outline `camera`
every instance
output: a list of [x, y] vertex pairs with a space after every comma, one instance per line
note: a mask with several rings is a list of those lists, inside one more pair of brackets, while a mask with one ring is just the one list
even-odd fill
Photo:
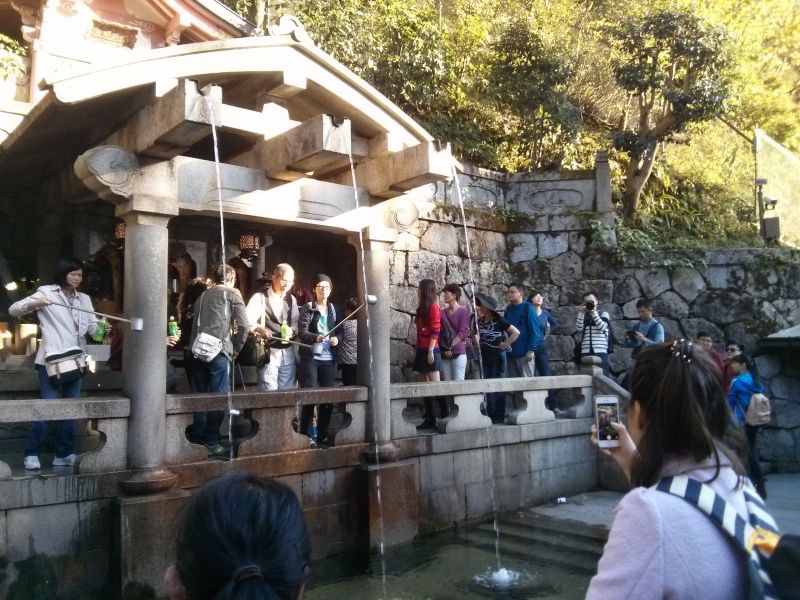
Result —
[[637, 333], [636, 331], [630, 330], [626, 332], [627, 337], [631, 339], [636, 339]]
[[595, 303], [591, 301], [587, 301], [585, 304], [586, 310], [591, 311], [593, 311], [595, 308]]
[[778, 202], [778, 200], [774, 198], [768, 197], [764, 197], [763, 201], [765, 210], [773, 210], [775, 209]]

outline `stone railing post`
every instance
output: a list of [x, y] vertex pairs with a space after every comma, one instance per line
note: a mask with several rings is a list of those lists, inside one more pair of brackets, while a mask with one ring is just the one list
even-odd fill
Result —
[[177, 476], [164, 469], [166, 454], [166, 357], [165, 338], [167, 315], [168, 223], [170, 218], [178, 214], [178, 203], [174, 177], [167, 162], [141, 167], [136, 156], [122, 148], [114, 146], [103, 146], [86, 151], [75, 163], [75, 171], [85, 185], [116, 206], [116, 215], [126, 222], [124, 310], [127, 317], [141, 318], [144, 324], [141, 332], [125, 328], [123, 357], [124, 391], [131, 401], [130, 418], [128, 424], [128, 467], [132, 472], [131, 478], [121, 483], [123, 488], [129, 494], [150, 494], [167, 490], [175, 484]]
[[[377, 303], [366, 307], [359, 315], [358, 338], [359, 357], [358, 362], [358, 383], [369, 388], [369, 404], [367, 408], [366, 437], [372, 444], [367, 457], [370, 462], [391, 460], [396, 451], [391, 439], [390, 370], [390, 339], [387, 333], [390, 328], [390, 307], [389, 270], [391, 245], [396, 240], [397, 232], [390, 229], [376, 230], [370, 227], [362, 237], [364, 248], [362, 253], [358, 236], [352, 236], [349, 242], [357, 248], [357, 275], [359, 299], [364, 302], [367, 294], [377, 296]], [[369, 330], [366, 324], [369, 318]]]

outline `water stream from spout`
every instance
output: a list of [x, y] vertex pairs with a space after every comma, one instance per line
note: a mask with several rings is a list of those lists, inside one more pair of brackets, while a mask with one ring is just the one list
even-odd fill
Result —
[[[370, 401], [372, 415], [375, 473], [376, 496], [379, 527], [379, 547], [381, 572], [382, 598], [388, 600], [385, 537], [380, 464], [380, 449], [377, 428], [377, 403], [373, 395]], [[368, 365], [369, 379], [374, 395], [374, 373], [372, 339], [371, 334], [370, 306], [368, 302], [369, 293], [366, 268], [366, 254], [363, 233], [363, 227], [359, 226], [358, 233], [361, 273], [364, 295], [360, 300], [365, 303], [365, 321], [367, 332], [366, 338], [368, 343]], [[343, 135], [347, 150], [352, 183], [356, 218], [360, 218], [361, 208], [357, 183], [355, 165], [352, 153], [352, 141], [350, 136], [345, 134], [345, 128], [337, 126], [336, 131]], [[387, 298], [379, 298], [378, 301], [387, 301]]]
[[[217, 129], [214, 117], [214, 109], [210, 94], [202, 94], [207, 109], [212, 133], [219, 219], [220, 225], [221, 265], [222, 269], [227, 264], [226, 255], [226, 242], [220, 165]], [[229, 380], [227, 394], [227, 405], [229, 456], [229, 465], [232, 465], [234, 457], [233, 428], [233, 418], [240, 412], [234, 409], [232, 393], [235, 380], [233, 358], [229, 356], [228, 361]], [[224, 313], [226, 322], [230, 322], [230, 318], [227, 286], [223, 282], [225, 304]], [[223, 270], [223, 280], [225, 274]]]
[[[494, 467], [492, 453], [492, 445], [491, 438], [492, 428], [490, 424], [487, 428], [487, 459], [491, 484], [490, 488], [493, 516], [493, 526], [495, 534], [495, 555], [497, 567], [494, 571], [490, 570], [485, 574], [474, 577], [475, 581], [487, 587], [498, 587], [503, 588], [512, 587], [528, 575], [507, 569], [502, 567], [500, 547], [501, 538], [499, 528], [495, 484]], [[452, 167], [453, 182], [460, 211], [464, 232], [465, 243], [468, 265], [471, 305], [476, 326], [479, 318], [475, 296], [475, 282], [466, 216], [464, 206], [463, 191], [460, 184], [457, 167], [454, 160]], [[478, 355], [481, 379], [484, 372], [480, 349]], [[487, 408], [488, 417], [488, 405], [487, 394], [484, 392], [484, 403]]]

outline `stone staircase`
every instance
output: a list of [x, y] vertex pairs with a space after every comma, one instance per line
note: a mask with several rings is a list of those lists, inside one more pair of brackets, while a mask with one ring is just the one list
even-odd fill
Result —
[[[596, 572], [598, 562], [608, 535], [607, 528], [531, 513], [519, 512], [498, 515], [498, 526], [500, 533], [500, 548], [501, 556], [509, 556], [538, 565], [559, 567], [568, 571], [592, 575]], [[471, 545], [494, 552], [496, 535], [492, 520], [470, 528], [466, 533], [466, 541]]]

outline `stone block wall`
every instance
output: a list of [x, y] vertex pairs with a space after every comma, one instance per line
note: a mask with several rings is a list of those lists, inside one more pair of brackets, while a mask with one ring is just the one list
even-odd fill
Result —
[[[515, 280], [541, 292], [560, 327], [546, 341], [555, 375], [578, 372], [572, 360], [576, 339], [575, 319], [584, 293], [592, 290], [610, 316], [616, 349], [610, 357], [611, 370], [619, 378], [631, 364], [631, 349], [624, 346], [625, 334], [637, 318], [636, 303], [641, 298], [651, 299], [668, 338], [695, 337], [701, 330], [711, 333], [721, 350], [727, 340], [742, 342], [749, 353], [757, 352], [757, 340], [800, 322], [800, 252], [788, 249], [762, 248], [670, 253], [658, 252], [628, 258], [623, 265], [615, 262], [607, 248], [615, 243], [610, 229], [594, 228], [595, 234], [606, 239], [592, 239], [592, 221], [613, 225], [613, 212], [602, 197], [604, 188], [599, 184], [602, 162], [592, 178], [585, 174], [541, 175], [509, 176], [471, 169], [459, 177], [465, 211], [454, 205], [454, 184], [423, 190], [419, 221], [401, 235], [394, 247], [391, 272], [392, 312], [392, 381], [411, 381], [416, 377], [411, 369], [416, 334], [413, 322], [419, 280], [432, 277], [440, 287], [453, 282], [468, 290], [473, 279], [478, 291], [491, 293], [501, 307], [505, 305], [503, 290]], [[800, 467], [800, 445], [793, 415], [800, 403], [799, 372], [783, 359], [774, 394], [779, 400], [776, 414], [784, 413], [764, 433], [764, 459], [786, 466], [793, 463]], [[577, 190], [583, 190], [583, 201], [575, 201]], [[593, 203], [586, 200], [594, 192]]]

